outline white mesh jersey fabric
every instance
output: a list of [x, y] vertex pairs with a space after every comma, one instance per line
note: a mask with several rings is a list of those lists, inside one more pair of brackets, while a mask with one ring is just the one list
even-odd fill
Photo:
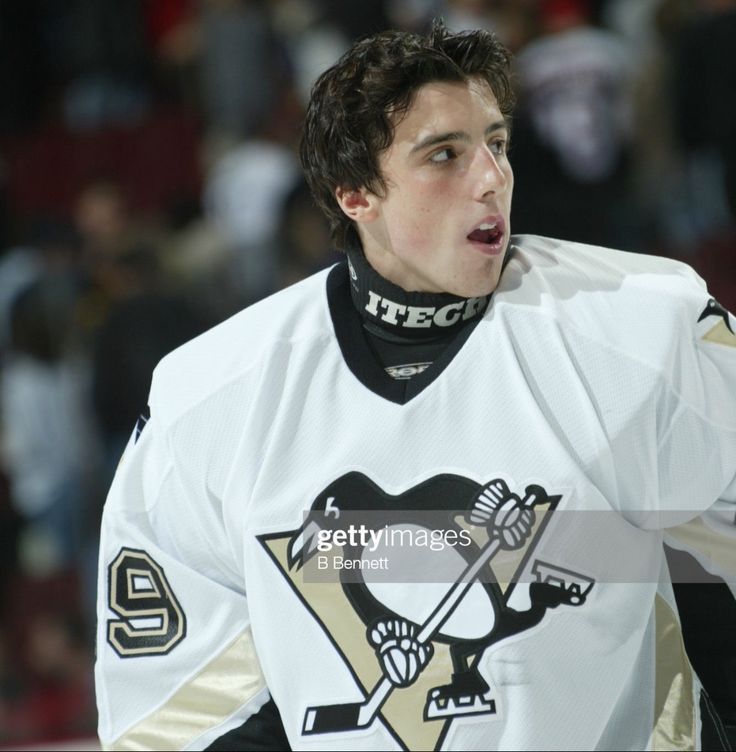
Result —
[[[678, 652], [677, 627], [661, 583], [663, 523], [688, 521], [710, 507], [719, 496], [730, 502], [736, 474], [736, 398], [736, 346], [702, 339], [717, 321], [698, 320], [710, 297], [690, 269], [674, 262], [522, 235], [485, 317], [440, 376], [405, 405], [388, 401], [362, 384], [346, 364], [333, 329], [325, 293], [326, 271], [258, 304], [169, 355], [156, 369], [151, 394], [151, 419], [140, 440], [126, 450], [105, 508], [101, 556], [97, 680], [102, 743], [123, 748], [134, 731], [194, 713], [176, 698], [195, 697], [202, 708], [186, 739], [172, 730], [171, 744], [194, 749], [214, 729], [232, 729], [257, 710], [266, 689], [278, 706], [293, 749], [534, 749], [655, 748], [662, 738], [697, 746], [699, 684]], [[431, 692], [452, 680], [448, 641], [436, 640], [430, 664], [410, 687], [393, 687], [369, 722], [319, 733], [308, 730], [309, 710], [367, 701], [382, 672], [363, 623], [339, 584], [316, 584], [287, 558], [297, 545], [305, 514], [321, 499], [336, 508], [359, 510], [379, 499], [401, 511], [403, 499], [422, 483], [429, 489], [441, 477], [476, 487], [501, 480], [520, 499], [533, 483], [555, 498], [513, 566], [520, 583], [493, 596], [496, 622], [485, 644], [476, 646], [474, 670], [488, 686], [473, 714], [450, 704], [451, 713], [429, 717]], [[187, 623], [183, 638], [162, 629], [146, 643], [132, 624], [136, 655], [122, 655], [110, 641], [111, 623], [135, 620], [140, 599], [126, 612], [112, 609], [112, 573], [128, 567], [130, 595], [149, 593], [164, 578]], [[535, 584], [550, 565], [568, 588], [575, 577], [587, 594], [582, 603], [549, 605], [534, 625], [512, 628], [509, 613], [528, 614]], [[218, 677], [223, 652], [237, 643], [241, 677]], [[398, 581], [395, 602], [412, 602], [418, 583]], [[661, 668], [670, 659], [691, 679], [679, 684]], [[120, 560], [120, 551], [145, 552], [164, 574], [133, 553]], [[342, 498], [342, 488], [364, 488], [365, 497]], [[167, 601], [159, 615], [177, 622], [177, 611]]]

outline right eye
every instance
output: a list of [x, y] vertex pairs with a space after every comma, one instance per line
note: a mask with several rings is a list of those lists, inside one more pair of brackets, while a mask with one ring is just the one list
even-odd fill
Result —
[[444, 163], [450, 161], [456, 157], [455, 151], [450, 147], [445, 147], [435, 152], [429, 157], [429, 161], [430, 161], [436, 164]]

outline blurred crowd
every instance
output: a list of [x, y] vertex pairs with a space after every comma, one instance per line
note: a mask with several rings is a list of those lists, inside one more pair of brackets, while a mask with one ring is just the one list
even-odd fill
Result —
[[440, 15], [451, 29], [489, 27], [514, 51], [518, 103], [510, 155], [516, 178], [512, 229], [680, 258], [698, 268], [724, 306], [736, 308], [736, 0], [67, 0], [4, 0], [0, 5], [0, 744], [92, 735], [96, 726], [92, 682], [95, 580], [99, 521], [107, 487], [137, 418], [145, 410], [151, 370], [162, 355], [239, 309], [339, 259], [300, 175], [296, 153], [301, 119], [312, 81], [357, 38], [387, 27], [422, 30]]

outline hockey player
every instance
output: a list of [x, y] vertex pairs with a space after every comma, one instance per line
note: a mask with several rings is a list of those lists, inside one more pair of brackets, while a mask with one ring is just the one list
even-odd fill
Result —
[[[315, 84], [305, 124], [301, 158], [315, 199], [326, 213], [346, 261], [251, 307], [163, 359], [153, 375], [149, 418], [131, 437], [106, 503], [101, 545], [96, 678], [102, 743], [111, 749], [679, 749], [726, 748], [725, 740], [683, 648], [662, 546], [663, 528], [688, 521], [709, 509], [721, 512], [736, 503], [736, 346], [733, 317], [710, 298], [696, 274], [678, 262], [543, 238], [509, 235], [513, 177], [508, 151], [512, 99], [506, 52], [487, 31], [453, 34], [437, 23], [427, 37], [390, 31], [359, 42]], [[372, 564], [383, 559], [396, 568], [386, 580]], [[359, 575], [349, 582], [345, 562]]]

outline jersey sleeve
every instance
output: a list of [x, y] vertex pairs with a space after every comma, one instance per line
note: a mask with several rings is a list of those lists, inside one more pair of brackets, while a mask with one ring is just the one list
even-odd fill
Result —
[[[665, 534], [665, 542], [672, 547], [690, 554], [707, 572], [723, 580], [736, 599], [736, 504], [721, 499], [705, 512], [687, 523], [667, 530]], [[683, 573], [684, 581], [691, 581], [691, 573], [687, 571]]]
[[270, 699], [253, 644], [242, 574], [215, 501], [183, 481], [167, 444], [167, 435], [154, 413], [142, 432], [130, 440], [117, 471], [104, 509], [101, 539], [97, 612], [98, 626], [95, 674], [101, 743], [105, 749], [203, 749], [254, 718]]
[[669, 382], [658, 406], [658, 444], [659, 490], [665, 509], [673, 509], [683, 517], [682, 521], [697, 516], [719, 501], [719, 508], [731, 506], [731, 518], [736, 510], [736, 318], [709, 296], [701, 283], [686, 287], [680, 312], [678, 346], [673, 348]]

